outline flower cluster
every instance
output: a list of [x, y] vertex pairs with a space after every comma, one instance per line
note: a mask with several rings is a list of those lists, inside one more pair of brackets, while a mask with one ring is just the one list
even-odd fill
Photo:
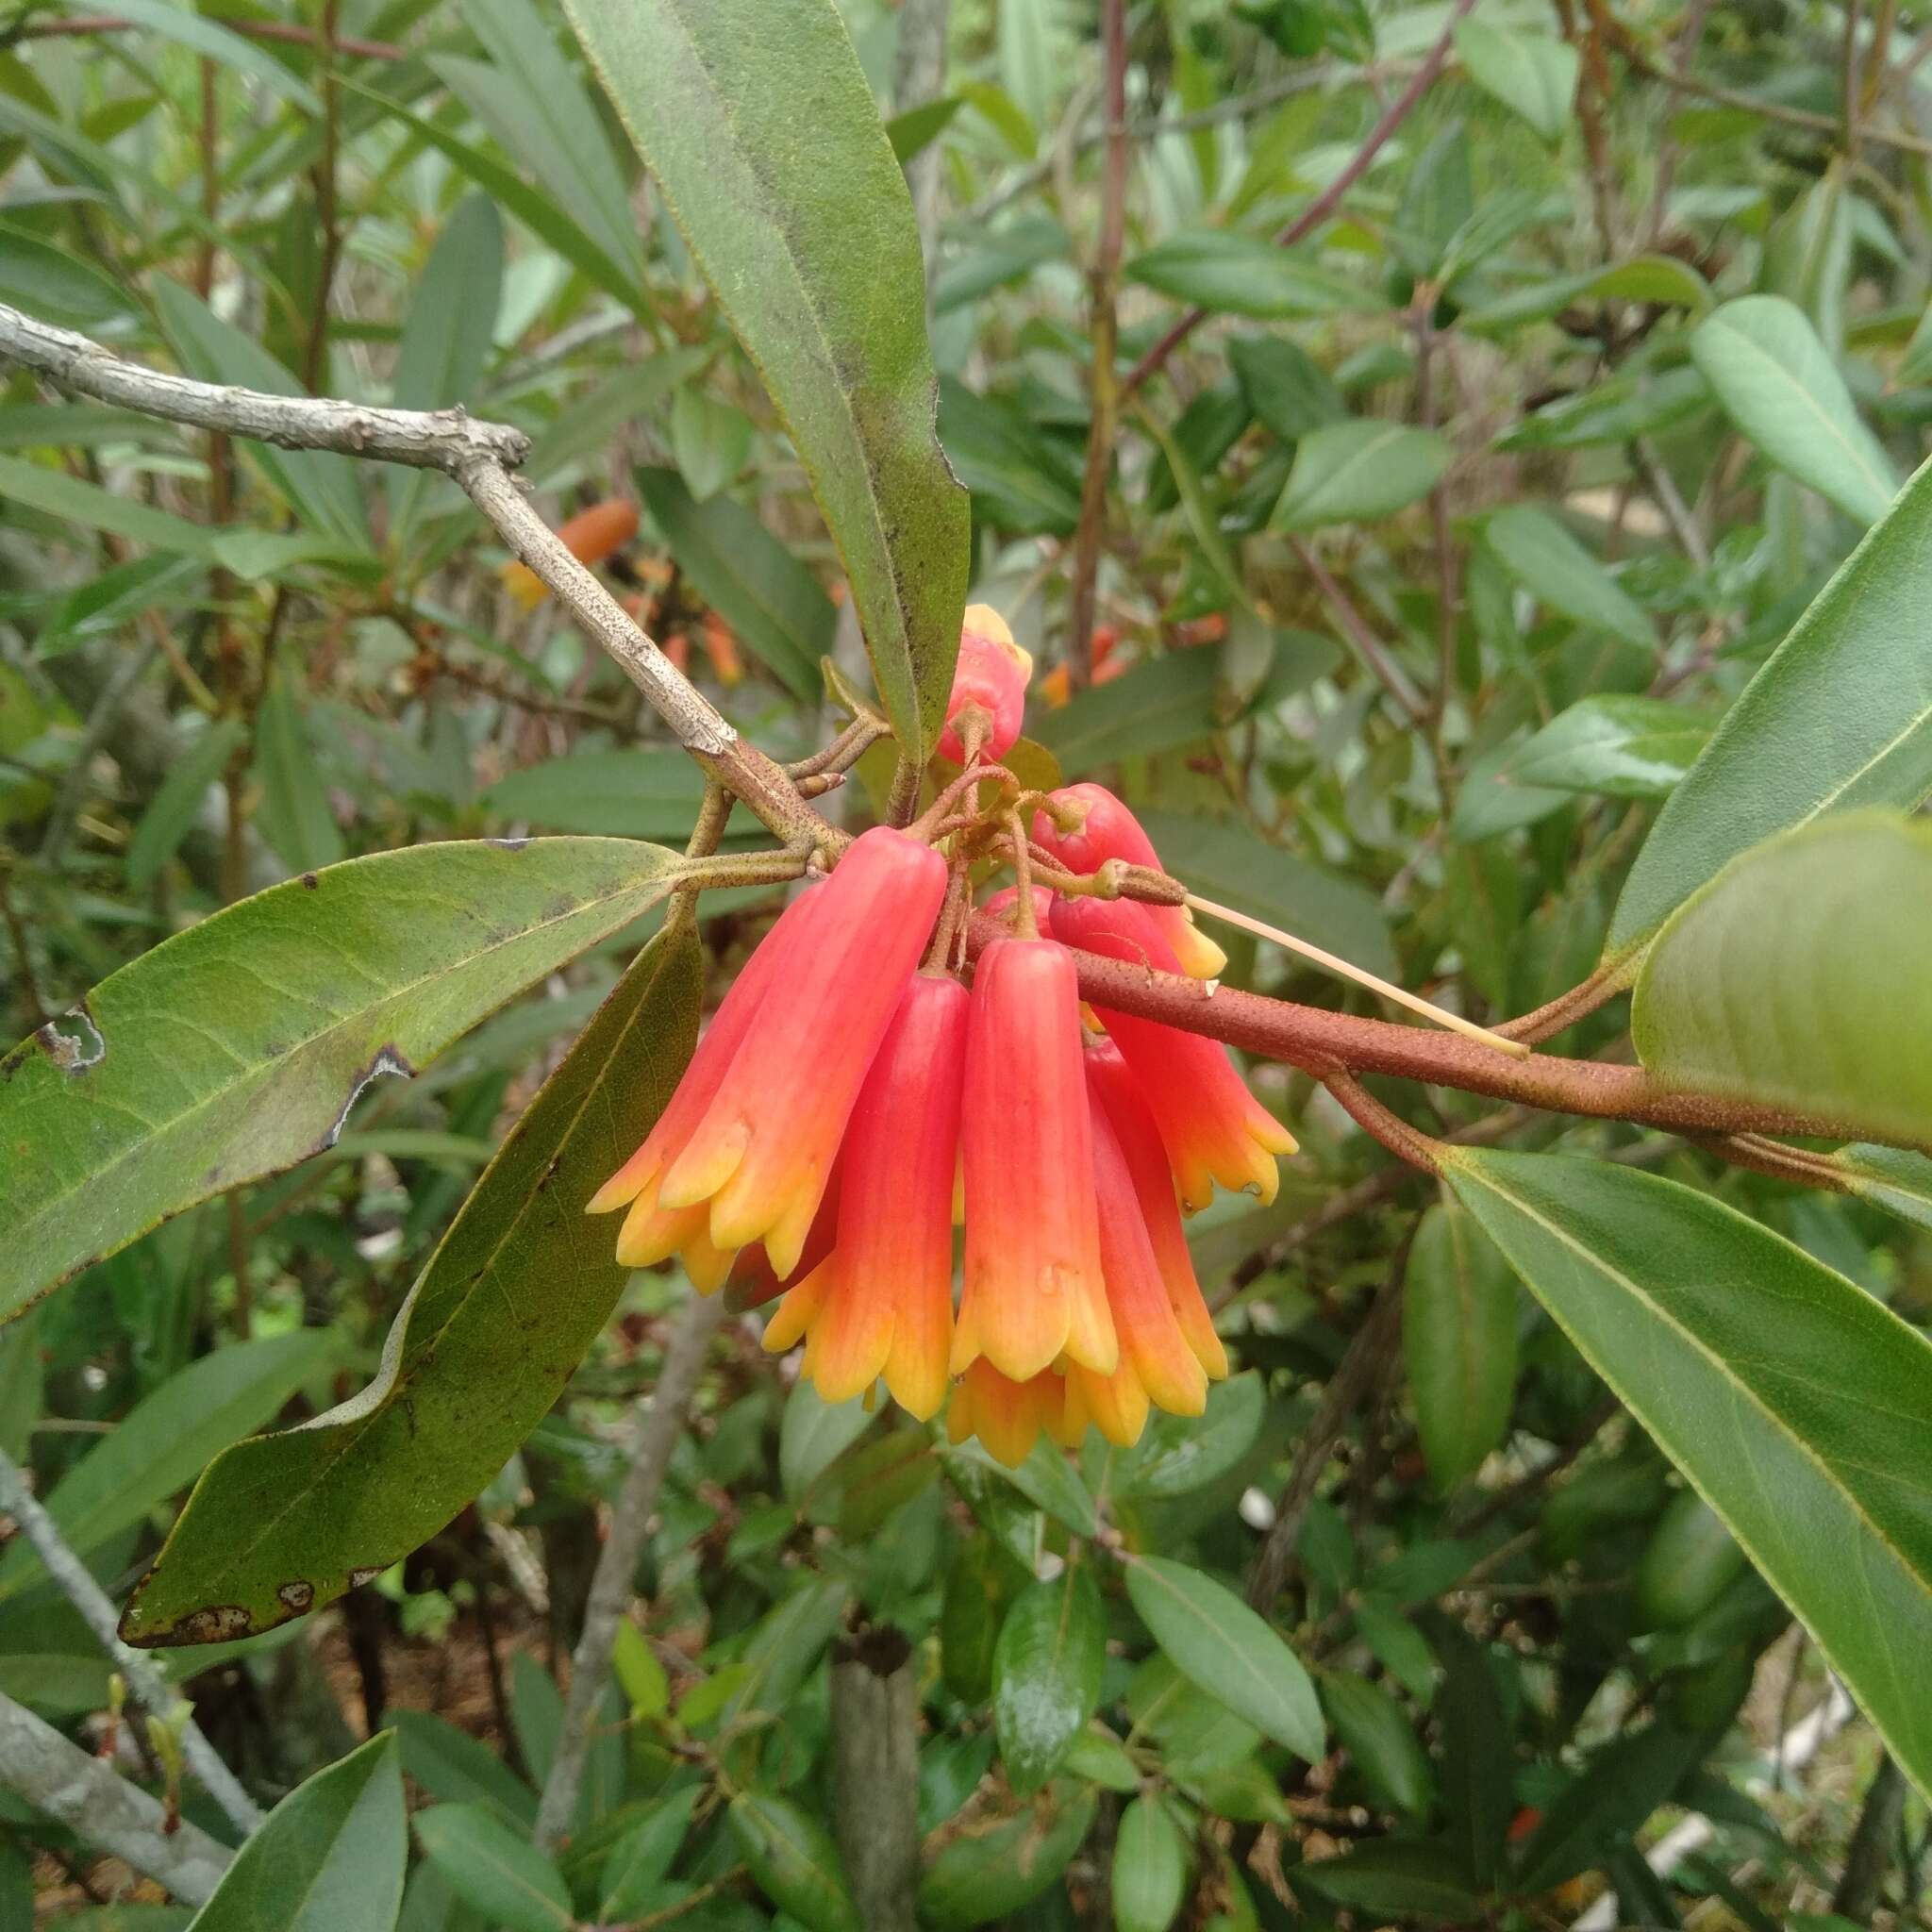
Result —
[[[1273, 1197], [1291, 1136], [1252, 1096], [1223, 1046], [1155, 1023], [1081, 1005], [1073, 948], [1210, 976], [1224, 958], [1180, 909], [1082, 894], [1073, 885], [1112, 859], [1158, 867], [1153, 845], [1126, 808], [1101, 787], [1082, 784], [1040, 799], [1031, 849], [1058, 867], [1062, 891], [1008, 890], [982, 908], [1001, 928], [979, 948], [968, 986], [949, 968], [975, 848], [952, 821], [863, 833], [825, 880], [800, 892], [757, 949], [720, 1006], [670, 1104], [642, 1145], [589, 1204], [592, 1213], [625, 1208], [617, 1257], [641, 1268], [676, 1254], [702, 1292], [725, 1283], [750, 1304], [777, 1299], [764, 1341], [774, 1352], [805, 1342], [804, 1372], [828, 1403], [868, 1394], [881, 1378], [895, 1402], [924, 1420], [947, 1402], [952, 1440], [976, 1436], [1008, 1465], [1024, 1458], [1041, 1433], [1071, 1446], [1092, 1425], [1120, 1445], [1138, 1440], [1150, 1408], [1196, 1415], [1229, 1364], [1197, 1285], [1181, 1221], [1220, 1185]], [[1024, 659], [991, 611], [973, 611], [951, 719], [967, 759], [1002, 753], [1017, 734]]]

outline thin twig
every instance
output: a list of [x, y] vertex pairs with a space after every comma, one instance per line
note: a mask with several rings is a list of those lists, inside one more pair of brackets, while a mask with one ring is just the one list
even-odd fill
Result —
[[[1403, 92], [1383, 113], [1346, 165], [1324, 191], [1274, 238], [1277, 246], [1291, 247], [1310, 234], [1329, 217], [1416, 107], [1447, 62], [1456, 27], [1474, 5], [1474, 0], [1457, 0], [1441, 34]], [[1190, 310], [1148, 350], [1122, 383], [1121, 397], [1124, 401], [1158, 370], [1211, 312], [1202, 307]]]
[[632, 1601], [634, 1573], [658, 1493], [714, 1334], [726, 1316], [724, 1296], [693, 1297], [675, 1324], [653, 1393], [636, 1406], [629, 1466], [596, 1565], [573, 1660], [568, 1699], [551, 1767], [542, 1790], [535, 1834], [540, 1849], [554, 1849], [572, 1825], [619, 1623]]
[[0, 1784], [86, 1841], [112, 1853], [189, 1904], [199, 1906], [213, 1892], [233, 1855], [188, 1820], [170, 1819], [160, 1803], [119, 1775], [108, 1763], [88, 1754], [13, 1700], [0, 1693]]
[[1302, 538], [1291, 535], [1290, 543], [1297, 558], [1321, 591], [1358, 656], [1415, 727], [1427, 728], [1428, 711], [1407, 678], [1335, 577]]
[[[0, 1510], [12, 1518], [52, 1577], [75, 1608], [128, 1684], [137, 1701], [154, 1716], [165, 1719], [180, 1699], [148, 1655], [123, 1643], [119, 1637], [114, 1607], [31, 1489], [21, 1468], [0, 1450]], [[239, 1832], [245, 1836], [261, 1823], [263, 1815], [191, 1718], [181, 1723], [179, 1733], [185, 1760]]]

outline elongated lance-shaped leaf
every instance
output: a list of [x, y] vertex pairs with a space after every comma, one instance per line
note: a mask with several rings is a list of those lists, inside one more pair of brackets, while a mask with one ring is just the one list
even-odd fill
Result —
[[702, 953], [688, 924], [660, 933], [639, 957], [511, 1132], [420, 1277], [393, 1325], [376, 1380], [346, 1404], [298, 1428], [238, 1444], [210, 1465], [122, 1620], [125, 1637], [141, 1645], [221, 1641], [262, 1631], [326, 1602], [415, 1549], [481, 1491], [554, 1402], [610, 1312], [629, 1273], [614, 1259], [615, 1221], [584, 1215], [584, 1203], [649, 1132], [693, 1048], [702, 991]]
[[1620, 1166], [1574, 1158], [1455, 1148], [1444, 1153], [1445, 1179], [1585, 1356], [1724, 1521], [1759, 1571], [1800, 1616], [1918, 1788], [1932, 1790], [1932, 1700], [1925, 1696], [1925, 1658], [1932, 1654], [1932, 1344], [1854, 1284], [1760, 1226], [1693, 1190]]
[[675, 885], [682, 861], [658, 846], [611, 839], [557, 838], [516, 846], [458, 841], [370, 857], [306, 874], [233, 906], [140, 957], [0, 1060], [0, 1222], [9, 1235], [0, 1257], [0, 1320], [36, 1294], [193, 1203], [292, 1164], [333, 1144], [359, 1094], [382, 1074], [408, 1075], [516, 993], [645, 911]]
[[969, 508], [936, 440], [936, 383], [925, 333], [924, 265], [909, 194], [835, 0], [567, 0], [574, 26], [733, 326], [789, 426], [850, 580], [882, 701], [907, 755], [923, 761], [941, 727], [958, 644], [968, 567]]
[[1859, 806], [1914, 807], [1932, 791], [1932, 659], [1923, 647], [1924, 612], [1932, 591], [1932, 463], [1921, 468], [1807, 608], [1726, 714], [1712, 739], [1663, 808], [1623, 889], [1607, 943], [1610, 956], [1627, 953], [1655, 931], [1673, 909], [1738, 854], [1782, 830]]

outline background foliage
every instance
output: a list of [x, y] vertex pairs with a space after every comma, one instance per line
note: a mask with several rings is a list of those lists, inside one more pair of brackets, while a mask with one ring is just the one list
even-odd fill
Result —
[[[1439, 1188], [1396, 1162], [1302, 1073], [1253, 1070], [1304, 1142], [1274, 1207], [1225, 1199], [1191, 1224], [1198, 1265], [1240, 1367], [1198, 1424], [1158, 1419], [1137, 1450], [997, 1468], [897, 1419], [822, 1407], [732, 1319], [711, 1342], [640, 1562], [566, 1844], [533, 1831], [633, 1399], [654, 1388], [689, 1290], [674, 1274], [625, 1277], [544, 1189], [614, 1165], [777, 901], [771, 886], [706, 893], [698, 931], [658, 928], [703, 777], [625, 680], [553, 607], [508, 595], [492, 534], [448, 478], [187, 432], [8, 375], [0, 403], [0, 882], [10, 1056], [0, 1131], [0, 1443], [118, 1606], [180, 1523], [127, 1631], [233, 1641], [157, 1654], [271, 1817], [197, 1924], [853, 1927], [888, 1774], [841, 1736], [914, 1738], [919, 1924], [1042, 1926], [1924, 1922], [1932, 1600], [1925, 1226], [1932, 1119], [1924, 796], [1932, 784], [1922, 425], [1932, 410], [1921, 21], [1896, 8], [1166, 0], [1124, 8], [1123, 227], [1109, 238], [1103, 18], [1090, 0], [325, 0], [318, 9], [124, 2], [112, 18], [30, 6], [0, 18], [0, 301], [203, 379], [511, 421], [548, 520], [617, 495], [643, 519], [605, 575], [746, 736], [782, 760], [824, 743], [868, 683], [909, 749], [930, 743], [967, 583], [1037, 652], [1034, 770], [1114, 782], [1191, 885], [1489, 1020], [1527, 1011], [1597, 974], [1627, 989], [1552, 1043], [1848, 1128], [1785, 1157], [1372, 1080], [1378, 1097], [1457, 1148]], [[164, 1790], [170, 1751], [118, 1709], [109, 1658], [22, 1538], [0, 1551], [0, 1690]], [[0, 1924], [185, 1924], [182, 1906], [104, 1904], [128, 1875], [87, 1840], [0, 1792]], [[1271, 944], [1237, 943], [1233, 983], [1373, 1011]], [[825, 803], [857, 822], [885, 806], [890, 746]], [[306, 1421], [374, 1381], [367, 1414], [233, 1448], [267, 1424]], [[191, 1779], [186, 1814], [228, 1844], [239, 1833]]]

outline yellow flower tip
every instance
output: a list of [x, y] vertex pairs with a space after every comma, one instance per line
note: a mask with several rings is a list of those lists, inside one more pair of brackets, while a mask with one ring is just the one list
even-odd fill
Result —
[[1218, 979], [1228, 966], [1227, 955], [1218, 944], [1193, 925], [1191, 914], [1184, 913], [1184, 922], [1175, 922], [1170, 933], [1176, 955], [1185, 973], [1194, 978], [1208, 980]]
[[[798, 1187], [763, 1235], [767, 1257], [775, 1275], [783, 1281], [797, 1268], [812, 1228], [824, 1192], [823, 1179], [814, 1184]], [[713, 1205], [714, 1232], [718, 1216], [718, 1204]]]
[[903, 1362], [896, 1355], [889, 1360], [885, 1372], [886, 1387], [895, 1404], [919, 1422], [930, 1421], [944, 1404], [948, 1385], [945, 1361], [936, 1356], [928, 1362], [915, 1365]]
[[767, 1324], [762, 1341], [763, 1347], [774, 1355], [787, 1352], [806, 1335], [824, 1306], [830, 1279], [829, 1263], [821, 1265], [783, 1295]]
[[512, 560], [502, 566], [499, 575], [505, 590], [521, 609], [527, 611], [534, 608], [548, 596], [547, 587], [527, 566], [519, 561]]
[[[660, 1186], [659, 1200], [668, 1208], [688, 1208], [712, 1198], [732, 1179], [744, 1160], [750, 1139], [749, 1125], [740, 1119], [722, 1128], [711, 1128], [708, 1121], [701, 1125], [666, 1174]], [[754, 1227], [739, 1236], [731, 1244], [740, 1246], [757, 1238], [760, 1230]], [[722, 1229], [714, 1229], [713, 1239], [722, 1245], [732, 1239]]]
[[722, 1288], [729, 1275], [738, 1253], [737, 1248], [722, 1248], [716, 1245], [703, 1227], [699, 1226], [691, 1234], [684, 1245], [681, 1257], [686, 1274], [700, 1295], [709, 1296]]
[[962, 621], [962, 631], [976, 634], [996, 645], [1023, 673], [1024, 679], [1029, 681], [1034, 668], [1034, 657], [1016, 642], [1006, 621], [992, 607], [981, 603], [966, 607]]
[[605, 1183], [587, 1203], [583, 1211], [588, 1215], [600, 1215], [628, 1205], [641, 1191], [641, 1184], [628, 1182], [621, 1173]]
[[702, 1210], [666, 1210], [648, 1189], [637, 1198], [618, 1233], [614, 1256], [620, 1265], [636, 1269], [656, 1266], [679, 1250], [702, 1227]]

